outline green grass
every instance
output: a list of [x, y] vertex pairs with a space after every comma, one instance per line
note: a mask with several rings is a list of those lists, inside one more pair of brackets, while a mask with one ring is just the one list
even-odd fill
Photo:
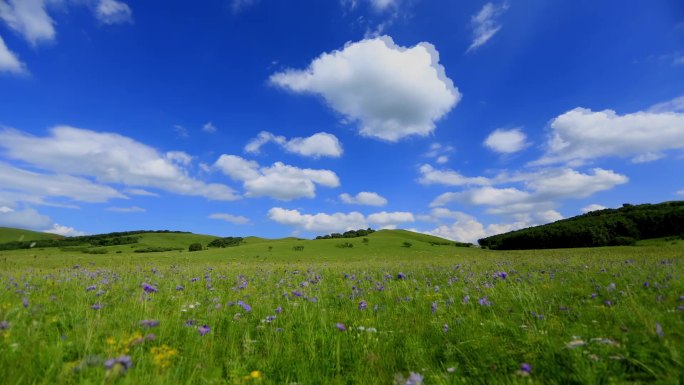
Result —
[[53, 239], [62, 238], [61, 236], [54, 234], [45, 233], [13, 228], [0, 227], [0, 243], [3, 243], [17, 241], [25, 241], [34, 240]]
[[[3, 384], [390, 384], [415, 372], [424, 376], [423, 384], [608, 384], [641, 383], [675, 384], [684, 382], [684, 311], [678, 310], [684, 290], [684, 242], [649, 242], [633, 247], [516, 251], [507, 252], [430, 245], [431, 237], [400, 231], [379, 231], [369, 236], [367, 246], [361, 238], [307, 241], [294, 239], [268, 240], [249, 237], [242, 246], [196, 252], [169, 252], [137, 254], [127, 245], [114, 247], [107, 255], [90, 255], [49, 249], [0, 252], [0, 319], [9, 322], [9, 328], [0, 331], [0, 369]], [[167, 247], [205, 238], [186, 234], [169, 241], [145, 234], [145, 245]], [[120, 364], [106, 370], [104, 360], [129, 354], [134, 365], [124, 373]], [[140, 285], [145, 281], [159, 290], [146, 295]], [[146, 330], [139, 321], [158, 320], [160, 325]], [[523, 377], [519, 364], [530, 363], [533, 372]], [[212, 330], [202, 337], [197, 327], [206, 324]], [[336, 248], [340, 242], [353, 242], [354, 248]], [[239, 307], [237, 300], [251, 305], [251, 312]], [[508, 273], [507, 279], [493, 278], [500, 270]], [[341, 332], [334, 325], [342, 322], [348, 330]], [[137, 340], [151, 332], [154, 339]], [[249, 377], [252, 371], [259, 371], [259, 379]], [[363, 311], [358, 308], [362, 300], [368, 305]], [[478, 304], [485, 297], [492, 306]], [[662, 337], [656, 331], [656, 323], [662, 327]], [[184, 326], [189, 319], [195, 320], [194, 326]], [[293, 246], [304, 246], [304, 251], [294, 251]], [[413, 247], [401, 247], [407, 240]]]

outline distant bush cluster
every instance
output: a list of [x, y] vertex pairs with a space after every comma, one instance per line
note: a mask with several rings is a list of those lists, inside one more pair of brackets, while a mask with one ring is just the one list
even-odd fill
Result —
[[322, 236], [317, 236], [315, 240], [324, 239], [351, 238], [364, 237], [375, 232], [375, 230], [369, 228], [367, 229], [352, 230], [342, 233], [333, 233]]
[[143, 253], [158, 252], [179, 251], [184, 249], [182, 248], [177, 248], [179, 247], [174, 248], [168, 247], [155, 247], [154, 246], [150, 247], [140, 248], [133, 251], [136, 253]]
[[229, 247], [238, 246], [242, 243], [244, 239], [241, 237], [226, 237], [222, 238], [219, 238], [215, 239], [208, 244], [207, 247], [218, 247], [222, 248]]
[[480, 246], [492, 249], [508, 250], [519, 249], [535, 249], [589, 247], [619, 245], [633, 245], [637, 240], [655, 238], [684, 235], [684, 200], [657, 204], [644, 204], [638, 205], [624, 204], [621, 208], [600, 210], [545, 225], [524, 229], [485, 238], [478, 240]]

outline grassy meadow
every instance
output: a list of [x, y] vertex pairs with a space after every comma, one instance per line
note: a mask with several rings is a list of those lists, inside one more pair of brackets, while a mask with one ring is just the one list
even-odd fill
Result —
[[[0, 377], [3, 384], [567, 384], [684, 383], [684, 241], [644, 241], [637, 246], [504, 252], [430, 244], [440, 239], [403, 231], [380, 231], [363, 238], [320, 240], [246, 238], [242, 246], [193, 252], [185, 251], [191, 242], [207, 243], [214, 237], [191, 234], [145, 234], [138, 244], [106, 247], [102, 254], [87, 254], [74, 250], [54, 248], [0, 251]], [[184, 251], [135, 253], [135, 247], [181, 247]], [[346, 241], [354, 247], [340, 247]]]

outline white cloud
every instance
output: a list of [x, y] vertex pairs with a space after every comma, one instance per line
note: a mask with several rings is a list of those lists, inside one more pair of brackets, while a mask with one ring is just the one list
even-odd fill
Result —
[[553, 199], [570, 198], [577, 199], [587, 197], [601, 191], [609, 190], [618, 185], [627, 183], [628, 178], [611, 170], [606, 170], [599, 168], [593, 168], [590, 174], [586, 174], [570, 169], [554, 170], [544, 171], [535, 175], [533, 179], [527, 182], [527, 187], [534, 191], [535, 199]]
[[313, 215], [307, 214], [302, 214], [297, 210], [291, 210], [275, 207], [268, 211], [269, 219], [278, 223], [296, 227], [307, 231], [330, 232], [341, 232], [351, 230], [355, 230], [369, 227], [369, 224], [379, 225], [385, 228], [395, 228], [399, 223], [412, 222], [415, 220], [411, 213], [403, 212], [383, 212], [371, 214], [367, 218], [359, 212], [341, 213], [340, 212], [331, 214], [323, 213], [318, 213]]
[[218, 130], [212, 122], [207, 122], [202, 126], [202, 130], [205, 132], [210, 133], [214, 133]]
[[308, 157], [318, 158], [322, 156], [335, 157], [340, 157], [344, 151], [337, 137], [329, 133], [321, 132], [305, 138], [299, 137], [293, 138], [289, 140], [282, 136], [278, 136], [266, 131], [262, 131], [245, 146], [245, 151], [249, 153], [259, 153], [262, 146], [269, 142], [273, 142], [278, 144], [286, 151]]
[[435, 122], [447, 114], [458, 102], [461, 95], [447, 76], [443, 67], [439, 62], [439, 54], [432, 44], [424, 42], [410, 48], [397, 46], [390, 37], [385, 36], [347, 44], [342, 50], [325, 53], [313, 61], [306, 70], [292, 69], [272, 75], [270, 79], [271, 83], [294, 92], [306, 92], [321, 95], [331, 108], [344, 115], [348, 120], [360, 122], [360, 134], [393, 142], [410, 135], [427, 136], [434, 130]]
[[126, 3], [115, 0], [99, 0], [95, 12], [97, 19], [104, 24], [114, 24], [131, 23], [133, 20], [132, 15], [132, 11]]
[[602, 210], [608, 208], [604, 206], [597, 204], [591, 204], [581, 209], [582, 213], [586, 213], [594, 211]]
[[181, 195], [200, 196], [214, 200], [233, 200], [239, 198], [230, 187], [221, 184], [205, 183], [189, 176], [186, 169], [163, 156], [155, 149], [132, 139], [115, 133], [103, 133], [66, 126], [58, 126], [50, 129], [50, 135], [45, 137], [37, 137], [11, 129], [0, 130], [0, 146], [6, 149], [5, 153], [8, 157], [24, 161], [34, 166], [61, 174], [71, 174], [91, 177], [102, 183], [119, 183], [131, 187], [153, 187]]
[[177, 138], [183, 139], [187, 139], [189, 136], [188, 130], [183, 126], [177, 124], [173, 126], [173, 129], [176, 134]]
[[[114, 198], [125, 198], [127, 197], [109, 186], [96, 184], [86, 179], [62, 174], [47, 174], [34, 172], [21, 169], [0, 162], [0, 195], [4, 195], [8, 192], [16, 192], [20, 194], [12, 194], [15, 200], [20, 195], [27, 194], [26, 198], [32, 195], [43, 197], [65, 197], [77, 201], [94, 203], [107, 201]], [[33, 204], [42, 202], [34, 200]]]
[[368, 215], [367, 219], [368, 223], [377, 225], [384, 229], [394, 229], [398, 224], [403, 223], [414, 222], [415, 219], [412, 213], [408, 212], [390, 212], [382, 211], [384, 212], [375, 213]]
[[7, 213], [15, 211], [15, 210], [7, 206], [0, 206], [0, 213]]
[[389, 8], [397, 5], [398, 1], [399, 0], [369, 0], [372, 5], [376, 10], [381, 11], [387, 10]]
[[419, 183], [427, 185], [434, 184], [438, 184], [454, 186], [469, 185], [490, 185], [490, 180], [484, 177], [466, 177], [455, 171], [449, 170], [437, 170], [428, 164], [424, 164], [419, 169], [421, 175], [419, 179]]
[[9, 49], [0, 35], [0, 72], [7, 72], [17, 74], [23, 74], [27, 72], [25, 65], [19, 59], [13, 52], [9, 50]]
[[677, 195], [681, 195], [684, 196], [684, 189], [680, 190], [676, 192]]
[[550, 124], [551, 132], [546, 151], [542, 158], [532, 163], [538, 165], [565, 162], [579, 163], [591, 159], [611, 156], [626, 157], [631, 156], [636, 160], [649, 158], [646, 154], [658, 154], [664, 151], [676, 149], [684, 149], [684, 113], [663, 110], [667, 108], [680, 108], [678, 100], [654, 106], [657, 112], [647, 111], [621, 115], [612, 110], [596, 112], [583, 108], [576, 108], [557, 117]]
[[54, 39], [56, 33], [54, 27], [54, 22], [47, 12], [45, 0], [4, 0], [0, 2], [0, 18], [12, 29], [19, 33], [33, 45], [42, 40], [49, 41]]
[[359, 212], [327, 214], [323, 213], [319, 213], [314, 215], [306, 214], [302, 214], [297, 210], [289, 210], [277, 207], [269, 209], [268, 215], [269, 219], [278, 223], [286, 225], [293, 226], [309, 231], [334, 232], [341, 231], [356, 230], [362, 228], [367, 228], [367, 222], [364, 216]]
[[251, 197], [267, 196], [276, 199], [286, 201], [299, 198], [315, 198], [316, 185], [327, 187], [338, 187], [340, 183], [336, 174], [330, 170], [318, 169], [303, 169], [277, 162], [269, 167], [260, 167], [257, 162], [247, 160], [238, 156], [223, 154], [214, 165], [224, 173], [237, 181], [243, 181], [243, 186], [246, 191], [246, 196]]
[[478, 48], [487, 42], [502, 28], [497, 19], [504, 11], [508, 9], [508, 5], [505, 1], [503, 4], [497, 6], [492, 3], [486, 3], [479, 12], [471, 18], [471, 24], [473, 28], [473, 40], [467, 51], [469, 52]]
[[160, 195], [159, 194], [142, 189], [130, 188], [123, 191], [131, 195], [148, 196], [154, 197], [158, 197]]
[[146, 212], [147, 210], [143, 208], [136, 206], [132, 206], [130, 207], [109, 207], [105, 210], [116, 212], [125, 213], [127, 213]]
[[450, 154], [455, 150], [452, 146], [443, 145], [439, 143], [431, 143], [429, 150], [425, 155], [426, 157], [435, 159], [436, 164], [444, 164], [448, 162]]
[[186, 166], [190, 164], [192, 162], [193, 158], [192, 156], [184, 152], [180, 151], [170, 151], [165, 154], [166, 159], [167, 159], [178, 164]]
[[648, 112], [656, 113], [679, 112], [684, 112], [684, 96], [681, 96], [665, 102], [658, 103], [652, 106], [648, 110]]
[[56, 234], [68, 237], [75, 236], [83, 236], [88, 234], [77, 230], [72, 227], [64, 226], [54, 223], [52, 227], [46, 230], [43, 230], [43, 232]]
[[521, 151], [529, 145], [526, 142], [526, 135], [518, 128], [508, 130], [498, 129], [492, 132], [485, 140], [484, 145], [493, 151], [503, 154], [509, 154]]
[[35, 209], [27, 208], [28, 209], [7, 211], [0, 212], [0, 227], [8, 227], [30, 229], [36, 229], [47, 228], [52, 225], [52, 222], [48, 216], [38, 213]]
[[235, 224], [244, 224], [249, 223], [249, 219], [243, 216], [236, 216], [231, 214], [223, 213], [216, 213], [208, 215], [208, 218], [213, 219], [221, 220]]
[[359, 192], [356, 196], [352, 196], [347, 193], [340, 194], [340, 198], [344, 203], [349, 204], [365, 205], [374, 206], [383, 206], [387, 204], [387, 199], [374, 192]]

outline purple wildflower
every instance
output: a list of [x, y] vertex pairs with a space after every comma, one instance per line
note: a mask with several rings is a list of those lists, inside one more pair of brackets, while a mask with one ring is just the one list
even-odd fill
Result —
[[490, 306], [492, 305], [490, 301], [489, 301], [487, 297], [483, 297], [479, 299], [478, 298], [478, 303], [482, 306]]
[[92, 309], [95, 310], [100, 310], [102, 307], [103, 306], [99, 303], [96, 303], [89, 307]]
[[190, 279], [190, 282], [196, 282], [200, 280], [200, 278], [198, 277], [194, 277]]
[[504, 271], [499, 271], [501, 272], [497, 272], [496, 275], [498, 278], [505, 279], [508, 277], [508, 273]]
[[182, 285], [177, 285], [176, 288], [177, 291], [181, 291], [185, 289], [184, 288]]
[[367, 307], [367, 302], [363, 300], [361, 300], [358, 305], [358, 309], [361, 310], [365, 310]]
[[591, 299], [594, 299], [598, 297], [598, 294], [596, 293], [592, 293], [590, 296]]
[[194, 325], [195, 321], [192, 319], [190, 319], [185, 322], [185, 326], [189, 327]]
[[157, 288], [145, 282], [144, 281], [141, 285], [142, 289], [147, 293], [153, 293], [158, 291]]
[[656, 322], [655, 325], [655, 330], [656, 334], [660, 337], [664, 337], [665, 335], [665, 334], [661, 325], [660, 324]]
[[422, 385], [423, 378], [424, 377], [419, 374], [414, 372], [411, 372], [406, 382], [406, 385]]
[[605, 299], [604, 304], [606, 307], [610, 307], [612, 306], [612, 302], [610, 300], [606, 300]]
[[293, 295], [296, 297], [302, 297], [303, 295], [303, 293], [299, 291], [293, 291], [292, 294]]
[[22, 303], [25, 308], [28, 308], [29, 306], [29, 302], [28, 298], [24, 297], [22, 299]]
[[445, 323], [443, 326], [443, 332], [446, 333], [447, 333], [449, 329], [449, 325]]
[[337, 323], [335, 326], [338, 330], [343, 332], [347, 330], [346, 326], [342, 323]]
[[276, 318], [276, 316], [274, 315], [270, 315], [272, 316], [267, 316], [265, 320], [265, 321], [271, 323], [269, 322], [273, 322]]
[[435, 314], [437, 310], [438, 305], [437, 304], [436, 302], [432, 302], [431, 307], [432, 314]]
[[463, 298], [462, 302], [464, 303], [462, 304], [465, 304], [469, 302], [470, 297], [469, 295], [465, 295]]
[[643, 283], [643, 287], [646, 288], [650, 287], [650, 282], [647, 281]]
[[156, 335], [154, 333], [150, 333], [146, 335], [145, 338], [146, 341], [151, 341], [156, 339]]
[[92, 291], [97, 289], [97, 286], [96, 285], [92, 285], [87, 287], [86, 288], [86, 292]]
[[406, 279], [406, 275], [404, 273], [400, 272], [399, 272], [397, 276], [397, 279]]
[[155, 327], [159, 325], [159, 321], [157, 320], [141, 320], [140, 323], [141, 327], [146, 328], [150, 328]]
[[282, 313], [283, 310], [282, 307], [279, 307], [275, 309], [275, 312], [279, 314]]
[[203, 336], [208, 333], [209, 333], [211, 329], [210, 328], [209, 326], [205, 324], [198, 328], [198, 331], [201, 336]]
[[252, 309], [250, 305], [247, 304], [240, 300], [236, 303], [239, 305], [243, 308], [243, 310], [247, 312], [251, 312]]
[[95, 296], [99, 296], [98, 297], [106, 293], [105, 292], [104, 290], [100, 290], [96, 292], [95, 295]]
[[677, 310], [682, 311], [684, 311], [684, 305], [679, 305], [677, 308]]
[[106, 360], [104, 363], [105, 368], [108, 369], [113, 369], [117, 364], [122, 366], [124, 372], [128, 369], [133, 365], [131, 357], [127, 355], [122, 355], [122, 356], [115, 358]]
[[531, 373], [532, 369], [531, 365], [527, 363], [521, 363], [520, 366], [520, 370], [523, 372], [527, 373]]
[[310, 300], [310, 302], [316, 303], [318, 302], [318, 298], [316, 297], [312, 297], [308, 300]]
[[2, 320], [4, 321], [0, 322], [0, 330], [5, 330], [9, 328], [9, 324], [6, 320]]

